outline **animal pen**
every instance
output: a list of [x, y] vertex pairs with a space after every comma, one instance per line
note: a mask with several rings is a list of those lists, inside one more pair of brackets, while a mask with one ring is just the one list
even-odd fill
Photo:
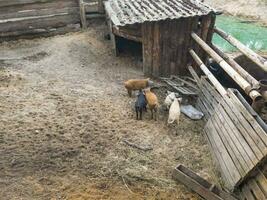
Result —
[[[146, 0], [109, 0], [104, 2], [100, 1], [53, 0], [17, 0], [15, 1], [0, 1], [0, 40], [10, 39], [14, 37], [31, 37], [35, 35], [51, 35], [76, 30], [80, 27], [76, 26], [80, 22], [83, 28], [87, 27], [86, 19], [102, 16], [105, 12], [113, 49], [115, 54], [119, 56], [120, 37], [143, 44], [142, 45], [143, 71], [146, 76], [152, 76], [156, 78], [174, 75], [192, 75], [196, 83], [198, 91], [198, 98], [196, 107], [204, 113], [206, 122], [204, 135], [223, 179], [224, 187], [237, 195], [243, 200], [262, 200], [267, 198], [267, 181], [266, 177], [267, 163], [267, 126], [260, 116], [260, 112], [267, 100], [266, 87], [266, 82], [258, 80], [246, 71], [235, 61], [211, 43], [214, 32], [219, 35], [242, 52], [247, 57], [258, 66], [260, 70], [267, 72], [267, 61], [246, 47], [234, 38], [223, 31], [215, 27], [216, 10], [197, 0], [164, 0], [160, 1]], [[241, 89], [253, 103], [250, 106], [238, 90], [224, 88], [208, 69], [207, 62], [209, 57], [214, 59], [229, 76], [239, 85]]]

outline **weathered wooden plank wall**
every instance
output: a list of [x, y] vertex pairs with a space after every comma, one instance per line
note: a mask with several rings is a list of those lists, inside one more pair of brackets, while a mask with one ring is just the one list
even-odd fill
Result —
[[85, 6], [85, 12], [88, 13], [104, 13], [104, 8], [103, 1], [105, 0], [84, 0]]
[[[183, 75], [188, 74], [187, 67], [190, 64], [192, 64], [192, 60], [188, 50], [195, 45], [190, 36], [191, 32], [193, 31], [200, 34], [201, 38], [209, 44], [211, 43], [212, 36], [215, 19], [215, 15], [211, 14], [206, 16], [201, 17], [197, 16], [194, 17], [182, 18], [175, 20], [167, 20], [155, 22], [147, 22], [142, 25], [143, 56], [144, 73], [149, 76], [160, 77], [158, 76], [163, 76], [167, 77], [171, 75]], [[207, 57], [203, 50], [196, 46], [194, 48], [198, 55], [200, 55], [200, 58], [205, 61]]]
[[58, 33], [65, 32], [78, 28], [78, 24], [80, 21], [78, 0], [11, 0], [2, 0], [0, 3], [0, 41], [2, 40], [9, 39], [15, 37], [32, 36], [38, 34], [40, 35], [45, 34], [49, 35]]

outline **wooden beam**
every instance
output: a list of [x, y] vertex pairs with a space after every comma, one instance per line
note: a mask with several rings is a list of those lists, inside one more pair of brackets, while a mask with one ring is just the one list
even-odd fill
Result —
[[216, 53], [222, 57], [222, 58], [226, 60], [226, 62], [230, 65], [245, 79], [251, 84], [254, 89], [259, 89], [260, 87], [259, 81], [258, 81], [253, 77], [245, 70], [233, 59], [231, 58], [218, 48], [217, 46], [213, 45], [212, 46], [212, 47]]
[[107, 22], [109, 30], [110, 38], [111, 38], [112, 46], [114, 53], [115, 56], [118, 56], [118, 50], [117, 46], [116, 37], [113, 33], [113, 24], [111, 20], [112, 19], [107, 18]]
[[142, 42], [142, 38], [140, 37], [135, 36], [131, 35], [128, 34], [122, 31], [117, 27], [113, 27], [112, 29], [113, 33], [114, 34], [121, 37], [131, 40], [138, 42]]
[[225, 89], [220, 83], [208, 69], [205, 65], [201, 60], [197, 54], [192, 50], [190, 50], [190, 53], [193, 58], [199, 66], [201, 69], [209, 79], [220, 94], [223, 96], [227, 94], [227, 91]]
[[83, 0], [79, 0], [80, 13], [81, 25], [83, 29], [87, 28], [86, 16], [84, 3]]
[[222, 30], [218, 28], [214, 28], [215, 33], [216, 33], [232, 45], [238, 49], [252, 61], [259, 66], [263, 70], [266, 72], [267, 72], [267, 60], [260, 56], [256, 53], [247, 47], [235, 38], [232, 36], [228, 34]]
[[239, 74], [221, 57], [208, 45], [196, 34], [193, 32], [192, 31], [191, 35], [194, 40], [209, 54], [224, 70], [244, 91], [254, 100], [258, 100], [262, 99], [262, 98], [261, 94], [257, 91], [252, 89], [251, 85]]

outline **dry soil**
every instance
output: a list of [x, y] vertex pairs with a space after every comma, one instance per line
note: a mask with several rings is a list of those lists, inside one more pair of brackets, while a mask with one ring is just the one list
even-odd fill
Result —
[[[172, 171], [179, 162], [211, 181], [219, 181], [216, 177], [208, 147], [202, 135], [203, 121], [193, 121], [183, 116], [180, 125], [166, 126], [167, 114], [162, 108], [160, 112], [160, 118], [157, 122], [150, 119], [150, 115], [146, 112], [144, 121], [136, 121], [133, 109], [134, 98], [129, 98], [122, 84], [125, 79], [143, 77], [140, 60], [128, 55], [117, 57], [112, 54], [110, 41], [104, 39], [104, 34], [107, 30], [105, 25], [101, 23], [97, 25], [91, 24], [91, 28], [86, 31], [48, 38], [12, 41], [0, 44], [0, 199], [6, 200], [15, 199], [25, 200], [38, 199], [131, 199], [195, 199], [199, 198], [184, 187], [172, 180]], [[152, 146], [154, 150], [146, 151], [138, 150], [123, 143], [124, 139], [142, 146]], [[162, 104], [164, 91], [156, 91]]]

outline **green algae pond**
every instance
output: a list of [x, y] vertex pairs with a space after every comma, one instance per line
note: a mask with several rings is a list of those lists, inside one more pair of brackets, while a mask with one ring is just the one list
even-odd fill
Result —
[[[216, 22], [216, 26], [221, 29], [230, 34], [236, 38], [248, 47], [256, 51], [262, 51], [267, 52], [267, 27], [264, 27], [256, 23], [249, 22], [245, 20], [236, 17], [228, 16], [220, 15], [222, 16], [217, 16]], [[236, 48], [230, 45], [230, 44], [215, 33], [213, 37], [213, 43], [220, 47], [220, 48], [226, 52], [232, 52], [236, 51]]]

